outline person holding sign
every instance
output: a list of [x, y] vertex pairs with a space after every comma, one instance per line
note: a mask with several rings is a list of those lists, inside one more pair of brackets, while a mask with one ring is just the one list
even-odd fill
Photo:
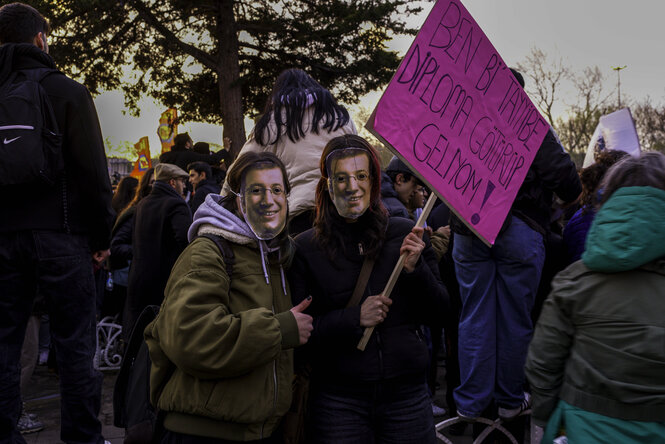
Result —
[[[533, 329], [531, 314], [538, 288], [545, 257], [544, 235], [549, 222], [554, 192], [565, 202], [575, 202], [582, 190], [575, 165], [550, 128], [532, 163], [493, 246], [489, 247], [469, 230], [459, 219], [454, 218], [451, 227], [455, 234], [453, 254], [462, 303], [459, 327], [459, 354], [461, 385], [454, 391], [458, 416], [471, 420], [481, 415], [494, 402], [498, 407], [499, 416], [506, 420], [513, 419], [529, 408], [528, 399], [524, 392], [524, 364]], [[525, 81], [519, 72], [512, 70], [522, 89]]]
[[[294, 305], [312, 296], [312, 303], [306, 312], [312, 315], [314, 328], [309, 343], [303, 350], [312, 364], [310, 403], [307, 443], [371, 442], [435, 443], [435, 435], [430, 399], [426, 383], [428, 350], [418, 325], [440, 322], [447, 310], [447, 293], [440, 281], [435, 258], [428, 241], [422, 239], [423, 228], [415, 228], [412, 221], [402, 218], [389, 218], [380, 197], [381, 173], [378, 158], [372, 146], [360, 136], [348, 135], [334, 138], [326, 145], [320, 160], [321, 177], [316, 192], [317, 211], [314, 227], [296, 238], [296, 253], [290, 273]], [[401, 254], [406, 254], [405, 266], [389, 298], [379, 294], [384, 288]], [[366, 327], [376, 327], [364, 352], [357, 346]]]
[[301, 312], [311, 303], [307, 299], [293, 309], [283, 268], [292, 255], [292, 243], [286, 232], [288, 183], [284, 165], [272, 153], [248, 153], [238, 157], [229, 173], [230, 195], [226, 197], [210, 194], [198, 210], [188, 234], [190, 243], [173, 267], [159, 314], [144, 332], [152, 361], [150, 386], [152, 404], [164, 413], [165, 436], [161, 443], [274, 442], [273, 434], [290, 405], [293, 374], [293, 348], [306, 342], [312, 329], [312, 317]]

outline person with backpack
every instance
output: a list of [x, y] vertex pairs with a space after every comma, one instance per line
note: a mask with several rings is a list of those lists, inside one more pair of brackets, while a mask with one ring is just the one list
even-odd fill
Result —
[[287, 196], [290, 190], [284, 165], [272, 153], [246, 153], [236, 160], [229, 173], [230, 194], [226, 197], [210, 194], [198, 210], [188, 233], [190, 243], [174, 265], [166, 287], [164, 301], [156, 318], [144, 331], [152, 362], [150, 381], [151, 401], [162, 413], [165, 432], [161, 443], [236, 442], [276, 442], [278, 437], [272, 436], [290, 405], [293, 374], [293, 348], [306, 342], [312, 329], [312, 318], [302, 312], [309, 304], [309, 299], [292, 308], [288, 284], [283, 269], [291, 260], [293, 249], [286, 227], [288, 211]]
[[10, 3], [0, 7], [0, 191], [4, 199], [0, 216], [0, 396], [0, 442], [25, 443], [16, 428], [21, 406], [19, 383], [19, 359], [27, 322], [37, 295], [45, 299], [50, 317], [51, 338], [55, 348], [60, 379], [61, 413], [61, 440], [67, 443], [100, 443], [104, 441], [99, 419], [102, 375], [93, 368], [96, 310], [93, 263], [100, 264], [107, 258], [114, 215], [111, 205], [112, 194], [103, 141], [95, 107], [87, 89], [58, 71], [48, 52], [49, 23], [36, 9], [22, 3]]

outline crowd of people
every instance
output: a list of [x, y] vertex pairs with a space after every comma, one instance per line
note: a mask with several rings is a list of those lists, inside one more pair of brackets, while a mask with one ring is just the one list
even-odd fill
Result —
[[[653, 152], [634, 157], [619, 151], [600, 151], [593, 165], [578, 171], [551, 128], [547, 133], [493, 246], [483, 243], [443, 202], [434, 207], [424, 226], [415, 225], [431, 192], [416, 173], [396, 156], [382, 169], [375, 147], [359, 135], [348, 112], [327, 89], [301, 69], [287, 69], [276, 79], [263, 114], [236, 159], [184, 134], [176, 135], [173, 148], [139, 179], [124, 177], [112, 193], [95, 107], [86, 88], [57, 71], [48, 51], [49, 23], [32, 7], [15, 2], [0, 8], [0, 85], [39, 76], [38, 84], [51, 102], [58, 126], [48, 130], [61, 135], [62, 165], [51, 187], [37, 180], [10, 188], [0, 226], [0, 443], [25, 443], [21, 434], [39, 430], [39, 420], [24, 410], [21, 396], [37, 360], [39, 315], [47, 312], [61, 392], [61, 439], [68, 443], [104, 443], [100, 424], [101, 375], [93, 366], [96, 318], [104, 314], [117, 315], [127, 342], [143, 309], [158, 305], [158, 315], [141, 331], [150, 356], [150, 401], [159, 412], [156, 441], [163, 443], [436, 443], [435, 422], [447, 412], [434, 403], [438, 352], [445, 353], [448, 415], [464, 420], [448, 431], [460, 435], [470, 423], [478, 435], [478, 417], [503, 420], [521, 441], [526, 417], [544, 429], [547, 444], [563, 433], [571, 443], [612, 442], [633, 443], [662, 442], [665, 435], [665, 209], [665, 155]], [[306, 390], [294, 398], [294, 380], [306, 380]], [[364, 349], [358, 345], [368, 328], [373, 331]], [[112, 284], [99, 292], [94, 276]], [[404, 266], [389, 286], [397, 262]], [[511, 70], [523, 88], [523, 75]]]

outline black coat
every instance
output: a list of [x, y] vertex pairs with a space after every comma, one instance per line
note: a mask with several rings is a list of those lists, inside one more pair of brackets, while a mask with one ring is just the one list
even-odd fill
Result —
[[296, 254], [289, 274], [294, 306], [310, 294], [313, 298], [307, 312], [314, 317], [314, 330], [305, 348], [314, 368], [313, 376], [321, 382], [332, 381], [347, 383], [382, 380], [405, 376], [411, 377], [413, 381], [424, 381], [428, 360], [428, 350], [418, 326], [422, 324], [441, 323], [447, 311], [448, 295], [438, 276], [438, 266], [429, 242], [414, 271], [410, 274], [403, 271], [392, 292], [393, 303], [386, 319], [377, 326], [364, 352], [359, 351], [356, 347], [364, 331], [360, 324], [360, 306], [369, 295], [381, 294], [399, 257], [399, 249], [404, 238], [414, 226], [412, 221], [398, 217], [390, 218], [384, 246], [376, 262], [361, 302], [355, 307], [345, 308], [352, 294], [364, 259], [358, 252], [357, 245], [362, 237], [362, 233], [354, 233], [355, 224], [349, 224], [348, 244], [351, 258], [339, 254], [334, 263], [315, 240], [313, 228], [296, 237]]
[[[545, 234], [548, 230], [554, 193], [565, 202], [572, 202], [578, 197], [582, 190], [581, 184], [575, 164], [559, 142], [550, 128], [546, 135], [529, 169], [522, 185], [511, 208], [511, 213], [523, 220], [533, 229]], [[457, 218], [453, 217], [450, 225], [454, 231], [463, 234], [471, 234], [470, 230]], [[507, 217], [508, 222], [511, 217]]]
[[[48, 95], [53, 108], [59, 131], [63, 136], [62, 149], [65, 166], [65, 180], [51, 187], [42, 185], [26, 186], [8, 193], [3, 193], [3, 207], [0, 213], [0, 232], [9, 232], [21, 230], [41, 230], [64, 231], [67, 224], [70, 232], [87, 235], [92, 252], [109, 248], [115, 213], [111, 206], [112, 192], [102, 137], [95, 107], [87, 88], [62, 74], [56, 73], [46, 77], [41, 84]], [[54, 68], [53, 60], [34, 45], [6, 43], [0, 46], [0, 85], [6, 81], [13, 71]]]
[[192, 198], [190, 199], [189, 204], [192, 213], [193, 215], [200, 205], [205, 201], [205, 197], [209, 194], [219, 194], [221, 189], [220, 185], [212, 180], [206, 180], [201, 181], [197, 186], [194, 194]]
[[113, 270], [121, 269], [127, 267], [132, 257], [133, 232], [134, 218], [136, 210], [136, 206], [132, 206], [121, 213], [118, 217], [112, 231], [112, 237], [110, 249], [111, 254], [109, 258], [110, 268]]
[[144, 307], [150, 305], [160, 305], [163, 299], [165, 287], [172, 268], [180, 254], [188, 244], [187, 233], [192, 221], [190, 209], [182, 197], [169, 185], [160, 181], [155, 181], [151, 193], [138, 203], [134, 220], [132, 258], [128, 281], [127, 307], [126, 312], [128, 314], [127, 325], [132, 325]]

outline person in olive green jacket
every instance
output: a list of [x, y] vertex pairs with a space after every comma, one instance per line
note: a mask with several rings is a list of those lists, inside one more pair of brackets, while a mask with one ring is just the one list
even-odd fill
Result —
[[[151, 402], [164, 413], [166, 434], [161, 443], [234, 442], [254, 441], [272, 442], [271, 436], [290, 405], [293, 374], [292, 348], [306, 342], [312, 329], [312, 318], [302, 312], [309, 304], [309, 300], [293, 308], [283, 268], [291, 256], [291, 242], [286, 232], [288, 183], [283, 164], [271, 153], [248, 153], [238, 158], [228, 175], [232, 194], [226, 198], [210, 194], [198, 211], [188, 234], [191, 242], [179, 258], [172, 271], [165, 292], [165, 298], [157, 318], [144, 330], [152, 361], [151, 378]], [[229, 276], [222, 251], [215, 241], [205, 236], [220, 236], [232, 250], [235, 263]]]
[[582, 259], [572, 264], [554, 279], [551, 293], [546, 301], [529, 349], [526, 371], [533, 395], [533, 419], [537, 425], [547, 425], [543, 442], [551, 443], [563, 425], [569, 443], [648, 443], [663, 442], [665, 433], [665, 241], [665, 156], [659, 153], [647, 153], [638, 158], [627, 157], [609, 170], [601, 186], [603, 198], [588, 235]]

